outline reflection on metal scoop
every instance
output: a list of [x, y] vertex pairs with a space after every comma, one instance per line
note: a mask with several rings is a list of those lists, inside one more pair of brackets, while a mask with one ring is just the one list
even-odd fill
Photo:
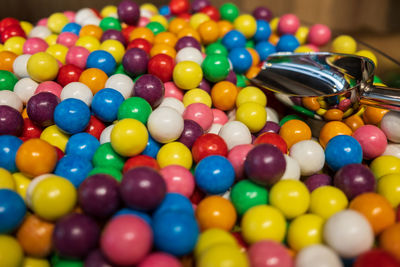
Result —
[[328, 53], [277, 53], [268, 57], [259, 74], [251, 81], [259, 87], [274, 92], [276, 97], [287, 105], [304, 114], [317, 119], [340, 120], [351, 115], [359, 109], [360, 104], [370, 105], [393, 110], [400, 110], [400, 89], [376, 86], [372, 85], [374, 74], [374, 63], [367, 58], [352, 55]]

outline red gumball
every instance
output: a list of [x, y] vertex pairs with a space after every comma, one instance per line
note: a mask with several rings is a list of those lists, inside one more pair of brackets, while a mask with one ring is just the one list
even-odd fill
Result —
[[24, 121], [24, 125], [23, 130], [22, 137], [27, 139], [34, 138], [40, 138], [41, 132], [42, 134], [42, 129], [38, 126], [33, 123], [29, 118], [25, 118]]
[[190, 198], [191, 203], [194, 205], [196, 205], [200, 203], [203, 198], [204, 200], [204, 198], [206, 195], [202, 190], [197, 187], [195, 187], [194, 191]]
[[206, 6], [199, 11], [202, 13], [204, 13], [208, 15], [211, 19], [215, 21], [219, 21], [220, 19], [220, 14], [218, 9], [214, 6]]
[[160, 171], [160, 167], [156, 160], [156, 159], [146, 155], [139, 155], [130, 158], [126, 161], [123, 167], [123, 173], [124, 173], [133, 168], [137, 167], [141, 167], [146, 166], [154, 169], [158, 171], [159, 169]]
[[127, 49], [128, 50], [132, 48], [138, 48], [142, 49], [147, 53], [149, 54], [152, 46], [146, 39], [140, 38], [138, 38], [133, 40], [128, 44]]
[[171, 57], [165, 54], [158, 54], [153, 57], [149, 60], [148, 67], [148, 73], [156, 76], [161, 79], [163, 83], [170, 81], [171, 81], [173, 71], [175, 64], [174, 59]]
[[356, 260], [353, 265], [353, 267], [399, 267], [400, 263], [389, 253], [383, 250], [379, 249], [372, 249], [360, 255]]
[[253, 144], [255, 145], [262, 144], [271, 144], [275, 146], [281, 150], [283, 152], [282, 153], [286, 154], [288, 149], [285, 140], [279, 135], [275, 133], [269, 132], [265, 132], [256, 138]]
[[178, 15], [183, 13], [187, 13], [189, 11], [190, 5], [189, 1], [187, 0], [171, 0], [170, 4], [169, 5], [171, 12], [174, 15]]
[[121, 32], [124, 37], [126, 41], [126, 43], [130, 43], [129, 42], [130, 37], [129, 39], [131, 32], [137, 27], [130, 25], [125, 28], [123, 28]]
[[192, 153], [194, 161], [197, 162], [201, 161], [204, 158], [208, 156], [215, 155], [220, 155], [226, 157], [228, 152], [228, 148], [223, 138], [215, 134], [209, 133], [208, 133], [199, 137], [194, 143], [192, 147]]
[[65, 153], [59, 148], [55, 146], [52, 146], [55, 148], [57, 155], [57, 159], [58, 161], [62, 158], [64, 157]]
[[81, 74], [83, 71], [82, 69], [76, 66], [71, 64], [67, 64], [67, 65], [62, 66], [59, 70], [57, 78], [57, 82], [62, 86], [64, 87], [66, 85], [72, 82], [78, 82]]
[[243, 252], [247, 251], [248, 247], [248, 246], [242, 236], [240, 232], [233, 232], [232, 234], [236, 240], [242, 252]]
[[185, 20], [185, 21], [189, 22], [191, 17], [191, 14], [187, 13], [183, 13], [178, 16], [178, 17]]
[[2, 43], [5, 43], [8, 39], [12, 37], [19, 36], [25, 38], [26, 38], [26, 35], [24, 31], [20, 25], [11, 25], [7, 27], [1, 33], [1, 39]]
[[17, 25], [19, 26], [20, 24], [18, 20], [14, 18], [10, 17], [7, 17], [3, 19], [0, 22], [0, 33], [4, 31], [6, 27], [13, 25]]
[[99, 140], [102, 132], [106, 127], [103, 122], [96, 117], [92, 115], [90, 119], [89, 123], [85, 131], [86, 132], [92, 135]]

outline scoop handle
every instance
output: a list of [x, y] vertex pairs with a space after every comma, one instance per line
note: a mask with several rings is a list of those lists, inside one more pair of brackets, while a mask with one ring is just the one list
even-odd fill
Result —
[[378, 86], [369, 86], [361, 92], [360, 97], [360, 103], [366, 105], [374, 106], [380, 108], [395, 110], [400, 111], [400, 88], [394, 88]]

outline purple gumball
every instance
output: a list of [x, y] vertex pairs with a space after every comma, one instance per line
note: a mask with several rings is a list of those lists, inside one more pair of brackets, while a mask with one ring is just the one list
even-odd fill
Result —
[[119, 19], [129, 25], [137, 25], [138, 22], [140, 17], [140, 10], [138, 4], [132, 1], [128, 0], [123, 0], [118, 6], [117, 10]]
[[132, 48], [128, 50], [127, 50], [123, 57], [122, 62], [122, 64], [126, 72], [131, 75], [135, 77], [143, 74], [146, 73], [149, 59], [148, 55], [143, 49], [137, 48]]
[[105, 257], [99, 249], [97, 249], [93, 251], [86, 257], [84, 265], [86, 267], [113, 267]]
[[137, 79], [137, 80], [134, 85], [134, 94], [136, 97], [140, 97], [146, 100], [153, 108], [157, 107], [160, 103], [164, 95], [164, 86], [162, 81], [157, 77], [151, 74], [146, 74]]
[[190, 149], [191, 149], [194, 143], [200, 136], [204, 134], [203, 128], [196, 122], [192, 120], [184, 120], [184, 130], [183, 130], [181, 135], [177, 141], [181, 142], [185, 145]]
[[305, 180], [304, 183], [310, 192], [311, 192], [319, 187], [329, 185], [333, 184], [332, 183], [332, 179], [329, 175], [325, 174], [315, 174], [313, 175], [312, 175]]
[[237, 83], [237, 78], [235, 72], [232, 70], [230, 70], [227, 77], [226, 76], [225, 80], [230, 82], [234, 84], [235, 86]]
[[198, 86], [198, 88], [203, 90], [207, 92], [209, 95], [211, 92], [211, 87], [209, 82], [208, 82], [204, 77]]
[[151, 211], [158, 207], [158, 206], [163, 200], [166, 193], [166, 185], [164, 180], [160, 174], [152, 168], [146, 167], [136, 167], [124, 173], [123, 176], [120, 187], [120, 193], [122, 198], [125, 203], [129, 208], [141, 211]]
[[244, 167], [247, 177], [255, 183], [263, 185], [270, 186], [280, 180], [285, 171], [286, 167], [286, 162], [283, 154], [280, 149], [273, 145], [269, 144], [261, 144], [256, 146], [251, 150], [249, 152], [244, 163]]
[[0, 105], [0, 135], [8, 135], [19, 136], [22, 134], [23, 130], [24, 121], [21, 114], [15, 109], [9, 106], [5, 105]]
[[373, 174], [370, 169], [361, 164], [348, 164], [337, 171], [334, 177], [334, 185], [343, 191], [346, 196], [350, 200], [359, 195], [366, 192], [374, 192], [375, 188], [375, 178]]
[[193, 47], [201, 51], [201, 46], [199, 42], [194, 38], [190, 36], [186, 36], [181, 38], [176, 42], [175, 48], [177, 52], [182, 49], [188, 47]]
[[263, 128], [257, 133], [257, 136], [259, 136], [264, 133], [266, 132], [279, 133], [280, 128], [279, 124], [276, 123], [272, 121], [267, 121]]
[[209, 0], [193, 0], [191, 4], [191, 7], [192, 11], [197, 12], [198, 12], [205, 7], [210, 6], [211, 4]]
[[96, 218], [103, 219], [107, 218], [114, 214], [120, 207], [121, 201], [119, 194], [118, 182], [110, 175], [102, 174], [95, 174], [85, 179], [79, 187], [78, 193], [78, 197], [80, 206], [85, 213]]
[[96, 222], [88, 216], [83, 214], [73, 213], [63, 218], [56, 223], [53, 234], [53, 244], [57, 253], [62, 257], [73, 259], [83, 259], [97, 246], [100, 235], [100, 229]]
[[126, 41], [121, 31], [119, 31], [114, 29], [111, 29], [107, 30], [103, 33], [100, 41], [103, 42], [107, 40], [116, 40], [120, 42], [125, 46], [126, 45]]
[[36, 124], [42, 127], [46, 127], [54, 124], [53, 116], [55, 108], [60, 103], [60, 99], [52, 93], [48, 92], [41, 92], [31, 97], [27, 103], [27, 113], [30, 120]]
[[252, 14], [256, 20], [264, 20], [269, 22], [272, 19], [273, 15], [270, 9], [269, 9], [265, 7], [260, 6], [255, 9]]

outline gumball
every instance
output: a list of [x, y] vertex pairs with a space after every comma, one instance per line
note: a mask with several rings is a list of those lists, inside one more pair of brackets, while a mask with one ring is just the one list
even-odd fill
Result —
[[163, 168], [170, 165], [179, 165], [184, 167], [189, 170], [192, 165], [192, 155], [190, 151], [186, 146], [179, 142], [172, 142], [165, 145], [163, 145], [157, 154], [157, 161], [159, 164], [161, 168]]
[[2, 266], [12, 267], [16, 267], [21, 266], [24, 256], [24, 254], [20, 245], [17, 240], [13, 237], [9, 235], [0, 235], [0, 261], [2, 264]]
[[39, 84], [36, 89], [34, 94], [37, 94], [41, 92], [48, 92], [53, 94], [60, 98], [63, 87], [61, 86], [57, 83], [53, 81], [47, 81]]
[[164, 97], [173, 97], [181, 101], [183, 98], [183, 94], [182, 90], [181, 90], [172, 82], [166, 82], [165, 84], [164, 82], [165, 92]]
[[148, 56], [145, 51], [139, 48], [132, 48], [127, 50], [124, 56], [122, 62], [122, 66], [123, 64], [124, 68], [130, 75], [137, 76], [145, 73], [147, 69], [148, 61]]
[[373, 160], [370, 165], [370, 169], [376, 178], [378, 179], [383, 176], [391, 174], [400, 173], [400, 168], [399, 170], [400, 164], [400, 160], [398, 157], [387, 155], [383, 156], [380, 156]]
[[180, 136], [177, 141], [182, 143], [188, 147], [190, 149], [191, 149], [195, 142], [199, 137], [203, 135], [204, 131], [200, 125], [196, 122], [192, 120], [184, 120], [184, 128]]
[[162, 267], [178, 267], [182, 266], [179, 260], [171, 255], [166, 253], [160, 252], [155, 252], [151, 254], [150, 254], [140, 262], [139, 267], [153, 267], [157, 266]]
[[263, 187], [252, 182], [248, 180], [242, 180], [233, 186], [230, 196], [232, 202], [239, 216], [245, 215], [246, 211], [255, 206], [259, 205], [268, 204], [268, 191]]
[[287, 152], [287, 146], [285, 141], [282, 137], [275, 133], [269, 132], [265, 132], [258, 136], [253, 143], [255, 145], [266, 143], [264, 144], [270, 144], [274, 145], [282, 151], [282, 153], [286, 154]]
[[388, 113], [384, 115], [380, 123], [380, 129], [384, 132], [387, 137], [387, 139], [391, 141], [396, 143], [400, 142], [400, 135], [399, 135], [397, 130], [398, 126], [397, 121], [399, 123], [400, 119], [399, 115], [395, 112], [388, 112]]
[[24, 44], [23, 49], [23, 53], [32, 55], [39, 52], [45, 52], [49, 45], [44, 40], [40, 38], [35, 37], [33, 38], [28, 38]]
[[221, 81], [216, 84], [212, 87], [211, 94], [213, 104], [217, 109], [224, 110], [230, 110], [234, 107], [236, 99], [238, 94], [238, 90], [236, 86], [232, 83], [227, 81]]
[[[29, 74], [27, 70], [27, 63], [29, 59], [31, 56], [27, 54], [23, 54], [15, 58], [15, 59], [12, 63], [12, 69], [5, 68], [1, 67], [1, 62], [0, 65], [0, 69], [8, 70], [9, 71], [13, 71], [16, 77], [21, 78], [29, 78]], [[15, 84], [15, 86], [17, 85], [19, 81]], [[1, 56], [1, 51], [0, 54]]]
[[110, 88], [116, 90], [122, 94], [125, 99], [129, 98], [132, 94], [133, 90], [133, 83], [132, 79], [128, 76], [123, 74], [114, 74], [108, 78], [105, 84], [105, 88]]
[[22, 111], [23, 105], [22, 101], [16, 93], [12, 91], [7, 90], [4, 90], [0, 91], [0, 105], [5, 105], [11, 107], [20, 112]]
[[351, 36], [345, 35], [340, 35], [333, 40], [332, 45], [332, 52], [337, 53], [347, 53], [351, 54], [356, 52], [357, 47], [357, 43], [356, 42]]
[[100, 48], [101, 49], [109, 52], [112, 54], [118, 64], [122, 59], [123, 55], [125, 51], [126, 40], [121, 32], [121, 31], [116, 30], [112, 29], [111, 29], [104, 31], [104, 33], [103, 33], [100, 41], [102, 42]]
[[238, 247], [230, 244], [219, 244], [212, 246], [203, 253], [199, 258], [195, 266], [203, 267], [210, 266], [220, 266], [226, 264], [230, 266], [237, 267], [241, 266], [246, 267], [250, 266], [248, 260], [244, 254], [240, 250]]
[[231, 50], [235, 48], [244, 48], [245, 46], [246, 40], [246, 36], [245, 38], [244, 34], [237, 30], [232, 30], [223, 36], [223, 37], [221, 41], [224, 46], [229, 50]]
[[369, 58], [372, 62], [373, 61], [375, 67], [377, 67], [377, 59], [375, 55], [369, 50], [360, 50], [356, 52], [355, 55], [358, 56]]
[[206, 47], [205, 51], [206, 55], [221, 55], [226, 56], [228, 55], [228, 51], [223, 44], [218, 42], [214, 42]]
[[0, 214], [1, 220], [0, 227], [0, 231], [2, 234], [6, 233], [10, 233], [18, 227], [22, 222], [25, 216], [26, 212], [26, 207], [23, 199], [15, 192], [9, 189], [0, 189]]
[[124, 102], [124, 97], [120, 92], [113, 89], [105, 88], [97, 92], [93, 98], [91, 106], [93, 114], [98, 118], [105, 122], [111, 122], [117, 119], [117, 117], [120, 105]]
[[54, 111], [54, 122], [59, 128], [67, 133], [72, 134], [76, 133], [81, 132], [85, 129], [89, 122], [90, 118], [90, 111], [88, 106], [81, 100], [72, 98], [69, 98], [64, 100], [58, 104]]
[[196, 122], [202, 127], [204, 131], [206, 131], [211, 127], [213, 120], [213, 114], [211, 108], [210, 108], [206, 105], [202, 103], [194, 103], [187, 106], [183, 114], [183, 119], [192, 120]]
[[2, 177], [2, 179], [0, 181], [0, 189], [6, 189], [15, 190], [16, 184], [13, 177], [9, 171], [4, 168], [0, 168], [0, 177]]
[[65, 46], [69, 48], [74, 46], [79, 37], [77, 36], [79, 35], [69, 32], [66, 32], [62, 33], [58, 36], [56, 41], [57, 43]]
[[364, 125], [359, 128], [353, 133], [353, 137], [361, 144], [364, 159], [373, 159], [381, 155], [385, 151], [387, 144], [387, 140], [384, 132], [377, 127], [372, 125]]
[[149, 54], [151, 49], [152, 45], [150, 42], [143, 38], [138, 38], [134, 39], [128, 44], [127, 49], [128, 50], [132, 48], [138, 48], [143, 50], [148, 54]]
[[99, 148], [96, 151], [92, 159], [94, 166], [108, 167], [112, 167], [119, 170], [122, 170], [124, 163], [124, 158], [117, 153], [112, 147], [111, 143], [110, 142], [106, 142], [106, 143], [101, 144]]
[[223, 80], [228, 76], [230, 68], [229, 60], [225, 57], [227, 56], [219, 55], [207, 55], [202, 64], [202, 68], [204, 73], [204, 76], [208, 81], [213, 82], [218, 82]]
[[209, 107], [211, 107], [212, 103], [212, 100], [209, 94], [209, 93], [202, 89], [191, 89], [185, 93], [183, 100], [183, 103], [185, 107], [191, 104], [196, 103], [202, 103], [208, 106]]
[[167, 55], [163, 54], [158, 54], [150, 59], [148, 63], [148, 73], [153, 75], [159, 78], [163, 82], [167, 82], [171, 80], [172, 78], [172, 74], [175, 63], [174, 64], [173, 58]]
[[61, 131], [56, 125], [52, 125], [45, 128], [42, 132], [39, 138], [47, 142], [53, 146], [65, 151], [65, 148], [68, 141], [69, 136]]
[[[38, 86], [38, 83], [29, 78], [22, 78], [15, 84], [14, 88], [14, 92], [25, 105], [32, 96], [33, 96], [35, 91]], [[8, 92], [8, 90], [4, 90], [6, 91], [1, 91], [4, 92]]]
[[220, 7], [219, 11], [223, 20], [227, 20], [231, 22], [232, 22], [237, 18], [239, 14], [239, 10], [237, 6], [235, 4], [231, 3], [225, 3]]
[[81, 27], [78, 23], [72, 22], [70, 22], [64, 26], [61, 32], [69, 32], [79, 35], [80, 29], [81, 31]]
[[144, 98], [147, 102], [149, 102], [152, 107], [154, 107], [158, 106], [164, 94], [164, 89], [163, 84], [161, 80], [155, 76], [150, 74], [146, 74], [137, 79], [133, 88], [135, 96]]
[[20, 37], [25, 38], [26, 36], [26, 34], [25, 33], [20, 25], [10, 25], [6, 27], [5, 28], [1, 33], [1, 42], [4, 43], [5, 43], [10, 39], [14, 37]]
[[272, 14], [271, 10], [266, 7], [260, 6], [253, 10], [252, 15], [256, 18], [254, 19], [260, 20], [264, 20], [269, 22], [272, 18]]
[[76, 66], [71, 64], [69, 64], [62, 66], [59, 70], [58, 76], [57, 77], [57, 81], [61, 86], [65, 86], [70, 83], [79, 81], [79, 78], [83, 70]]
[[272, 112], [271, 113], [268, 109], [270, 108], [266, 108], [267, 110], [267, 121], [264, 126], [260, 131], [258, 134], [259, 135], [260, 135], [266, 132], [277, 133], [278, 135], [280, 128], [279, 124], [273, 121], [268, 121], [269, 118], [268, 117]]
[[83, 26], [80, 32], [80, 36], [78, 40], [77, 40], [75, 44], [76, 46], [80, 46], [85, 48], [90, 52], [96, 51], [100, 47], [100, 43], [99, 40], [102, 34], [102, 30], [98, 27], [94, 25], [85, 25], [87, 26]]
[[114, 58], [109, 52], [102, 50], [98, 50], [91, 53], [90, 53], [87, 59], [86, 66], [86, 68], [97, 68], [103, 70], [108, 76], [114, 73], [116, 66], [116, 62]]
[[89, 50], [83, 47], [79, 46], [74, 46], [70, 48], [69, 49], [65, 57], [66, 64], [71, 64], [83, 69], [85, 68], [87, 59], [90, 53]]
[[318, 215], [326, 219], [330, 218], [332, 216], [336, 213], [341, 211], [347, 208], [348, 202], [346, 196], [342, 191], [335, 187], [327, 185], [329, 186], [322, 186], [312, 191], [310, 199], [310, 207], [309, 211], [314, 214]]
[[246, 144], [250, 144], [252, 141], [250, 132], [246, 125], [238, 121], [230, 121], [223, 126], [220, 131], [219, 134], [225, 141], [227, 145], [229, 150], [238, 145]]
[[185, 168], [181, 166], [177, 165], [170, 165], [161, 169], [160, 172], [166, 184], [167, 188], [167, 192], [179, 193], [189, 198], [193, 193], [195, 186], [195, 181], [193, 175]]
[[300, 45], [298, 40], [297, 40], [295, 36], [288, 34], [284, 34], [286, 35], [281, 36], [276, 46], [277, 53], [278, 52], [292, 52]]
[[246, 158], [248, 153], [253, 147], [253, 145], [249, 144], [245, 144], [241, 145], [238, 145], [232, 148], [229, 152], [227, 156], [228, 159], [231, 163], [234, 168], [235, 172], [236, 179], [242, 179], [244, 175], [244, 162]]
[[375, 188], [375, 178], [372, 172], [368, 168], [361, 164], [349, 164], [339, 169], [336, 173], [334, 179], [334, 185], [343, 191], [346, 195], [348, 199], [352, 199], [358, 195], [367, 192], [373, 192]]
[[317, 188], [322, 187], [320, 186], [331, 185], [332, 183], [332, 179], [329, 175], [325, 174], [314, 174], [307, 178], [304, 182], [310, 192], [314, 191]]
[[175, 45], [175, 49], [178, 53], [181, 49], [185, 48], [190, 47], [197, 49], [201, 51], [200, 39], [200, 36], [189, 36], [185, 34], [185, 30], [193, 30], [195, 34], [199, 35], [198, 34], [197, 32], [190, 28], [185, 28], [178, 32], [178, 40]]
[[99, 141], [93, 136], [88, 133], [77, 133], [79, 134], [72, 135], [69, 139], [65, 150], [66, 154], [71, 155], [78, 155], [88, 160], [92, 160], [94, 154], [100, 145]]
[[118, 6], [118, 18], [123, 22], [124, 22], [129, 25], [136, 25], [138, 21], [140, 16], [140, 12], [139, 7], [136, 3], [129, 0], [128, 0], [121, 2]]
[[86, 132], [93, 136], [97, 139], [99, 140], [102, 132], [105, 128], [105, 125], [98, 119], [95, 116], [91, 115], [89, 123], [85, 131]]
[[379, 179], [377, 185], [377, 193], [378, 193], [383, 196], [391, 203], [392, 207], [397, 207], [400, 203], [400, 198], [399, 189], [400, 185], [399, 180], [399, 174], [395, 173], [397, 174], [392, 174], [386, 175], [380, 178]]
[[37, 37], [43, 39], [44, 39], [51, 35], [51, 31], [45, 26], [41, 25], [37, 25], [31, 30], [28, 36], [30, 38]]
[[219, 136], [215, 134], [214, 134], [206, 133], [208, 134], [201, 135], [194, 143], [192, 148], [192, 152], [193, 158], [195, 162], [199, 162], [200, 161], [206, 157], [213, 155], [219, 155], [224, 157], [228, 154], [228, 149], [226, 144], [224, 140]]
[[394, 156], [398, 158], [400, 158], [399, 154], [400, 150], [400, 146], [397, 144], [393, 144], [389, 143], [386, 148], [384, 153], [381, 155], [386, 156], [384, 155]]
[[342, 167], [349, 164], [362, 163], [362, 149], [360, 143], [354, 138], [350, 136], [344, 135], [339, 135], [332, 138], [328, 143], [325, 149], [325, 155], [326, 161], [328, 166], [335, 171], [339, 170]]
[[49, 54], [44, 52], [39, 52], [32, 55], [29, 59], [27, 63], [27, 69], [29, 74], [32, 79], [38, 82], [41, 82], [55, 79], [58, 73], [59, 67], [57, 62], [55, 58]]
[[295, 265], [299, 267], [313, 266], [318, 267], [326, 266], [327, 267], [342, 267], [343, 263], [337, 254], [330, 248], [324, 245], [320, 244], [315, 244], [317, 245], [312, 245], [305, 248], [300, 251], [296, 256], [295, 261]]
[[304, 140], [299, 142], [298, 142], [291, 147], [289, 151], [289, 155], [296, 160], [299, 164], [302, 176], [308, 176], [318, 172], [323, 168], [325, 161], [325, 156], [324, 151], [320, 144], [312, 140]]
[[245, 213], [241, 221], [241, 225], [242, 233], [243, 237], [248, 244], [253, 244], [259, 241], [267, 239], [273, 240], [278, 242], [282, 241], [285, 235], [286, 231], [286, 226], [285, 219], [281, 212], [277, 209], [273, 207], [266, 205], [259, 205], [251, 208]]
[[146, 124], [152, 110], [150, 105], [147, 101], [142, 98], [136, 97], [130, 97], [124, 101], [119, 105], [118, 112], [118, 119], [121, 120], [126, 118], [130, 118], [138, 120], [144, 124]]
[[290, 223], [288, 231], [288, 243], [290, 247], [296, 251], [301, 251], [303, 248], [322, 243], [322, 235], [324, 220], [323, 218], [317, 215], [313, 214], [305, 214], [296, 218]]
[[31, 121], [41, 127], [46, 127], [54, 124], [53, 115], [55, 110], [57, 106], [60, 102], [60, 99], [55, 95], [51, 93], [47, 92], [41, 92], [31, 97], [27, 103], [27, 113]]
[[213, 108], [212, 110], [214, 118], [213, 122], [214, 124], [218, 124], [222, 126], [228, 122], [228, 117], [225, 112], [217, 108]]
[[93, 251], [89, 253], [85, 260], [84, 265], [84, 266], [91, 267], [107, 267], [111, 266], [110, 262], [105, 257], [99, 248], [98, 250], [93, 250]]
[[266, 241], [260, 241], [254, 244], [250, 247], [248, 251], [248, 255], [251, 266], [258, 267], [263, 267], [282, 266], [289, 267], [293, 266], [293, 261], [291, 257], [286, 248], [282, 245], [274, 241], [264, 240]]
[[400, 228], [400, 224], [398, 223], [397, 223], [390, 226], [383, 231], [379, 238], [379, 247], [387, 252], [388, 252], [398, 260], [400, 259], [399, 243], [400, 241], [399, 236]]
[[100, 243], [101, 245], [101, 249], [104, 254], [112, 263], [125, 266], [139, 263], [151, 250], [153, 234], [148, 224], [142, 219], [136, 216], [128, 215], [121, 215], [109, 222], [106, 226], [102, 234]]
[[67, 179], [78, 189], [79, 186], [87, 176], [93, 167], [90, 160], [84, 158], [79, 155], [66, 155], [60, 159], [57, 163], [57, 165], [54, 171], [54, 174], [58, 175]]
[[0, 90], [8, 90], [12, 91], [12, 90], [15, 86], [15, 85], [18, 81], [17, 77], [11, 72], [9, 71], [4, 70], [0, 70]]
[[278, 30], [280, 34], [295, 34], [300, 25], [300, 22], [297, 16], [293, 14], [286, 14], [282, 16], [281, 16], [279, 20], [278, 26]]
[[351, 258], [357, 256], [373, 247], [374, 237], [372, 229], [366, 218], [358, 212], [351, 210], [346, 210], [337, 213], [328, 219], [324, 225], [323, 234], [325, 242], [341, 256], [345, 258]]
[[173, 80], [176, 85], [180, 88], [182, 89], [186, 89], [186, 90], [195, 88], [199, 85], [201, 80], [203, 77], [203, 72], [201, 68], [197, 63], [190, 61], [183, 61], [178, 63], [175, 67], [173, 71]]
[[398, 261], [393, 256], [393, 255], [381, 249], [372, 249], [358, 256], [354, 264], [355, 267], [363, 267], [382, 266], [393, 267], [398, 266]]
[[182, 132], [184, 127], [183, 119], [181, 115], [175, 110], [171, 108], [165, 107], [160, 107], [152, 112], [149, 117], [147, 124], [149, 131], [153, 138], [159, 142], [163, 143], [167, 143], [178, 139]]
[[[10, 51], [0, 51], [0, 70], [2, 70], [10, 72], [14, 72], [15, 75], [17, 75], [16, 70], [15, 72], [14, 66], [15, 60], [19, 57], [23, 56], [24, 55], [18, 56], [14, 53]], [[26, 63], [25, 66], [21, 66], [21, 69], [26, 69]], [[29, 77], [29, 75], [26, 76]]]
[[310, 29], [308, 34], [307, 39], [309, 43], [318, 46], [322, 46], [329, 42], [331, 37], [331, 32], [328, 26], [321, 24], [314, 24]]
[[267, 117], [267, 113], [264, 107], [256, 103], [249, 102], [241, 105], [236, 111], [236, 120], [237, 120], [245, 124], [249, 129], [252, 133], [254, 133], [258, 132], [262, 129], [265, 124]]
[[202, 232], [199, 236], [194, 252], [196, 258], [199, 258], [207, 249], [216, 245], [225, 244], [235, 246], [237, 246], [237, 242], [233, 236], [230, 232], [223, 230], [219, 228], [211, 228]]
[[322, 146], [325, 147], [329, 141], [329, 140], [338, 135], [351, 135], [352, 131], [345, 123], [337, 121], [330, 121], [332, 122], [327, 122], [321, 129], [319, 137], [319, 141]]
[[286, 142], [288, 146], [289, 149], [295, 144], [301, 141], [311, 139], [311, 130], [309, 126], [307, 124], [300, 120], [295, 119], [293, 120], [288, 121], [282, 125], [280, 129], [279, 134]]
[[153, 213], [153, 218], [155, 218], [165, 212], [171, 211], [178, 212], [182, 212], [194, 215], [194, 212], [192, 204], [189, 199], [180, 194], [176, 193], [167, 193], [161, 204], [158, 207]]

